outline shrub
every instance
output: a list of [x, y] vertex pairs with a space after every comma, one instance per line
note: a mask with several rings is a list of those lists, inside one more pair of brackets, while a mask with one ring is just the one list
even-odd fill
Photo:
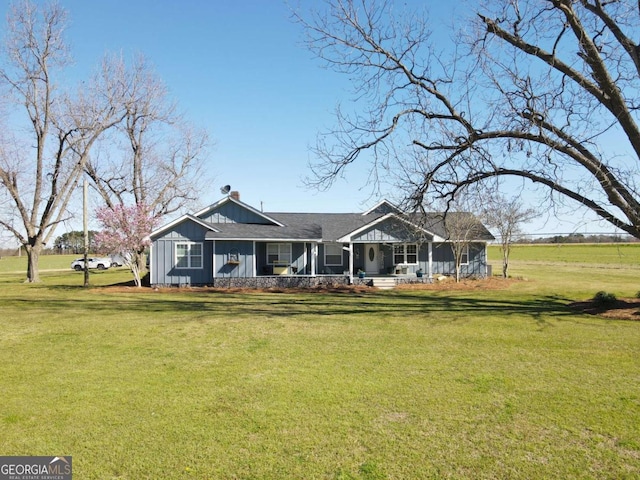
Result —
[[615, 303], [617, 299], [615, 294], [603, 291], [599, 291], [594, 296], [593, 300], [597, 305], [602, 306], [609, 306]]

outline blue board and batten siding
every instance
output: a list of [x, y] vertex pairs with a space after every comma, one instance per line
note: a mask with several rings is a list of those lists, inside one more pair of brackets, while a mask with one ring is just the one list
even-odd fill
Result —
[[[355, 243], [399, 242], [415, 242], [419, 240], [418, 230], [412, 228], [405, 223], [395, 220], [389, 219], [363, 231], [358, 234], [353, 236], [351, 240]], [[423, 232], [421, 241], [428, 241], [433, 237], [425, 238]]]
[[[339, 275], [343, 274], [349, 270], [349, 258], [348, 251], [342, 250], [341, 263], [339, 264], [326, 264], [325, 244], [318, 244], [317, 273], [323, 275]], [[345, 245], [340, 244], [341, 249]]]
[[237, 204], [229, 202], [201, 217], [204, 221], [215, 224], [218, 223], [222, 224], [227, 223], [258, 224], [266, 225], [271, 223], [263, 216]]
[[254, 266], [253, 241], [222, 241], [218, 240], [214, 242], [214, 261], [215, 277], [222, 278], [241, 278], [254, 276]]
[[[212, 261], [213, 255], [212, 242], [205, 240], [206, 228], [191, 221], [185, 221], [175, 226], [161, 237], [153, 240], [151, 248], [153, 253], [150, 260], [151, 284], [156, 285], [200, 285], [210, 283], [212, 276]], [[176, 245], [184, 242], [198, 243], [202, 245], [202, 268], [176, 268]]]
[[[432, 249], [432, 262], [433, 274], [444, 275], [455, 275], [455, 257], [450, 243], [434, 243]], [[486, 250], [484, 243], [470, 243], [468, 249], [469, 255], [468, 264], [461, 265], [460, 272], [461, 276], [485, 276], [487, 267]], [[428, 270], [423, 268], [425, 272]]]

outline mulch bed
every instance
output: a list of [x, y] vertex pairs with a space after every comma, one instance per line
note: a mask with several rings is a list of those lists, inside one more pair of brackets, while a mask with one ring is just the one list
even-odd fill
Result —
[[340, 294], [361, 293], [366, 293], [374, 291], [371, 287], [363, 286], [321, 286], [309, 288], [270, 288], [266, 289], [250, 288], [222, 287], [198, 287], [194, 286], [176, 287], [145, 287], [139, 288], [134, 286], [124, 285], [112, 285], [114, 286], [101, 287], [93, 289], [94, 292], [127, 293], [209, 293], [232, 294], [271, 293], [336, 293]]
[[591, 300], [579, 302], [575, 302], [569, 305], [573, 309], [581, 313], [589, 314], [611, 319], [616, 319], [640, 321], [640, 299], [636, 298], [625, 298], [623, 299], [618, 299], [610, 305], [603, 306]]
[[[320, 285], [309, 288], [271, 288], [267, 289], [214, 287], [171, 287], [153, 288], [145, 287], [139, 288], [135, 287], [132, 281], [121, 284], [105, 287], [100, 287], [93, 290], [97, 292], [102, 291], [117, 293], [151, 293], [155, 292], [172, 293], [183, 293], [187, 292], [202, 293], [329, 293], [346, 294], [380, 292], [378, 290], [366, 285]], [[512, 283], [520, 281], [516, 279], [504, 279], [497, 277], [473, 280], [465, 279], [457, 283], [450, 276], [445, 279], [431, 283], [402, 284], [394, 287], [399, 290], [434, 290], [438, 291], [461, 290], [492, 290], [508, 288]]]
[[395, 289], [404, 290], [422, 290], [451, 291], [458, 290], [462, 291], [477, 290], [495, 290], [506, 289], [514, 283], [522, 281], [516, 278], [505, 279], [501, 277], [494, 277], [479, 279], [462, 279], [460, 282], [456, 283], [454, 278], [450, 277], [446, 277], [442, 280], [436, 280], [432, 283], [410, 283], [398, 285]]

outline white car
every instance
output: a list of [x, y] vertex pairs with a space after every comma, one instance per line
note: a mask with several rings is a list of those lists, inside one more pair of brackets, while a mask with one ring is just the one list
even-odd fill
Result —
[[111, 264], [110, 262], [111, 267], [120, 267], [126, 264], [125, 259], [122, 255], [111, 255], [110, 260]]
[[[90, 257], [88, 259], [88, 268], [93, 269], [93, 268], [97, 269], [102, 270], [108, 269], [112, 263], [110, 258]], [[80, 258], [75, 260], [71, 264], [71, 268], [77, 271], [81, 271], [84, 270], [84, 258]]]

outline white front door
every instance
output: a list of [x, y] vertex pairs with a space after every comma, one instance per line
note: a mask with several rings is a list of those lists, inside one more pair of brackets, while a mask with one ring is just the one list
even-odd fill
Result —
[[371, 274], [379, 274], [379, 244], [365, 244], [365, 260], [364, 264], [366, 273]]

